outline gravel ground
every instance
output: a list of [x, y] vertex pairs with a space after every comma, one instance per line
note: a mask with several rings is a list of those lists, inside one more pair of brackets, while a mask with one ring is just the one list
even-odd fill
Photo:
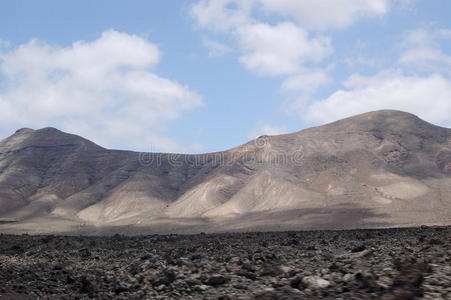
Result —
[[386, 299], [451, 299], [451, 227], [423, 227], [404, 229], [294, 232], [173, 235], [90, 237], [7, 235], [0, 235], [0, 300], [9, 299]]

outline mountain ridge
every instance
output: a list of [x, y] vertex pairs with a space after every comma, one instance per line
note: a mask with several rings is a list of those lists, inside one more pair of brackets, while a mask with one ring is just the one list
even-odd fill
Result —
[[261, 137], [229, 150], [203, 154], [147, 153], [106, 149], [77, 135], [68, 134], [50, 127], [37, 130], [20, 128], [16, 133], [0, 142], [0, 220], [15, 220], [0, 225], [1, 232], [107, 232], [113, 230], [136, 232], [172, 232], [247, 230], [263, 228], [283, 229], [316, 228], [365, 228], [383, 226], [409, 226], [450, 222], [451, 190], [451, 129], [430, 124], [411, 114], [399, 111], [383, 110], [363, 114], [289, 134]]

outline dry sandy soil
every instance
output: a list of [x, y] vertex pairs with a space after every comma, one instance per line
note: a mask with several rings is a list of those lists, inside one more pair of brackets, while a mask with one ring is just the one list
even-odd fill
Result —
[[0, 235], [0, 299], [386, 299], [451, 299], [451, 227], [424, 227], [419, 228], [335, 231], [308, 231], [182, 235], [153, 235], [129, 237], [118, 235], [108, 237]]

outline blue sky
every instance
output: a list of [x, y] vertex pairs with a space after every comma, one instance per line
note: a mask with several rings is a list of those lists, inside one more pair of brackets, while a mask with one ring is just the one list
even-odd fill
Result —
[[124, 1], [32, 1], [4, 0], [0, 2], [0, 139], [23, 127], [39, 128], [49, 126], [84, 136], [106, 147], [144, 151], [203, 152], [222, 150], [239, 145], [258, 135], [292, 132], [363, 112], [379, 109], [398, 109], [412, 112], [435, 124], [451, 127], [451, 2], [446, 0], [423, 1], [405, 0], [270, 0]]

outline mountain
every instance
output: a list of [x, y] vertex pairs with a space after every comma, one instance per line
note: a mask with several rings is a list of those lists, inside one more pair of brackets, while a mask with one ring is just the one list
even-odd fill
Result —
[[370, 228], [451, 223], [451, 129], [439, 127], [426, 122], [411, 114], [398, 111], [385, 110], [371, 112], [290, 134], [274, 136], [263, 136], [244, 145], [222, 152], [194, 155], [131, 152], [105, 149], [81, 137], [50, 128], [37, 130], [22, 129], [0, 142], [0, 232], [17, 233], [62, 233], [101, 234], [115, 232], [134, 233], [263, 230]]

